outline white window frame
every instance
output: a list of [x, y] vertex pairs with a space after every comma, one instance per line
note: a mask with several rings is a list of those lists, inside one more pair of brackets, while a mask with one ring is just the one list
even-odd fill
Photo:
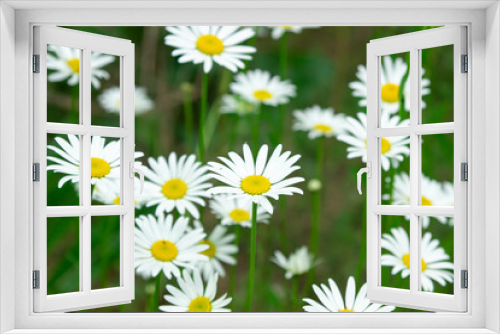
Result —
[[[76, 329], [85, 329], [89, 333], [117, 332], [138, 333], [156, 332], [172, 333], [183, 327], [183, 333], [226, 333], [240, 331], [287, 333], [317, 332], [326, 333], [376, 333], [432, 333], [492, 333], [500, 331], [500, 290], [499, 286], [500, 268], [499, 252], [500, 232], [498, 222], [500, 218], [500, 176], [498, 172], [500, 161], [499, 109], [500, 105], [500, 13], [497, 2], [471, 1], [452, 2], [436, 0], [432, 2], [407, 1], [398, 3], [381, 1], [338, 1], [334, 2], [294, 1], [200, 3], [132, 1], [118, 3], [106, 1], [51, 2], [9, 1], [0, 3], [0, 68], [2, 72], [0, 79], [0, 181], [2, 185], [0, 189], [0, 291], [2, 298], [0, 304], [0, 330], [15, 333], [59, 332], [76, 333]], [[32, 104], [26, 97], [32, 94], [31, 63], [32, 27], [37, 24], [68, 25], [187, 25], [212, 24], [265, 25], [269, 24], [322, 25], [400, 25], [421, 26], [459, 24], [468, 25], [470, 46], [469, 107], [468, 132], [472, 134], [469, 143], [470, 160], [469, 206], [468, 210], [471, 242], [468, 248], [469, 258], [470, 285], [468, 291], [469, 309], [467, 313], [401, 314], [224, 314], [194, 315], [184, 314], [34, 314], [31, 284], [32, 261], [31, 256], [33, 211], [25, 209], [32, 206], [31, 158], [32, 154]], [[120, 5], [134, 9], [111, 9]], [[494, 254], [488, 260], [485, 266], [485, 254]], [[15, 146], [10, 140], [15, 135]], [[14, 199], [11, 189], [16, 189]]]

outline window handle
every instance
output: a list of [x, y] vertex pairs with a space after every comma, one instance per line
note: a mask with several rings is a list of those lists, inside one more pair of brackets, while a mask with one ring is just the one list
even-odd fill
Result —
[[139, 168], [135, 168], [135, 163], [133, 160], [129, 165], [130, 174], [130, 178], [134, 179], [134, 175], [135, 173], [139, 174], [140, 182], [140, 189], [139, 193], [142, 194], [144, 186], [144, 175], [143, 171]]
[[367, 167], [362, 168], [358, 171], [357, 176], [357, 188], [360, 195], [362, 194], [362, 188], [361, 190], [362, 180], [362, 174], [365, 173], [367, 174], [367, 178], [371, 178], [371, 162], [367, 162]]

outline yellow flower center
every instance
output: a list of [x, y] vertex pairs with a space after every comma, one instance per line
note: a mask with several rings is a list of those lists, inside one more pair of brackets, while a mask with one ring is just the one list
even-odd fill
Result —
[[212, 306], [210, 301], [207, 297], [202, 296], [198, 297], [197, 297], [191, 301], [188, 308], [188, 312], [211, 312]]
[[247, 210], [236, 208], [238, 209], [235, 209], [229, 213], [230, 218], [239, 223], [250, 220], [250, 214]]
[[340, 312], [354, 312], [356, 311], [346, 308], [342, 310], [337, 311]]
[[72, 58], [67, 60], [67, 64], [74, 73], [79, 74], [80, 66], [80, 59], [78, 58]]
[[381, 153], [384, 154], [391, 150], [391, 145], [390, 141], [385, 138], [381, 138], [380, 142], [381, 144]]
[[426, 197], [422, 195], [421, 198], [421, 205], [424, 206], [432, 206], [433, 204], [431, 200], [430, 200]]
[[268, 91], [264, 89], [260, 89], [262, 90], [255, 90], [253, 94], [256, 99], [260, 101], [264, 101], [272, 98], [272, 94]]
[[199, 37], [196, 43], [196, 46], [199, 51], [207, 55], [214, 56], [212, 55], [217, 55], [221, 54], [224, 50], [224, 45], [221, 39], [215, 35], [207, 34], [208, 35], [203, 35]]
[[119, 205], [121, 204], [121, 199], [119, 195], [118, 197], [116, 197], [113, 201], [114, 204]]
[[199, 243], [199, 244], [204, 245], [208, 245], [209, 247], [209, 248], [202, 252], [200, 253], [210, 258], [211, 258], [215, 257], [216, 251], [216, 247], [214, 243], [208, 240], [204, 240]]
[[386, 83], [381, 89], [381, 97], [382, 101], [390, 103], [398, 102], [399, 100], [399, 85], [392, 83]]
[[252, 175], [245, 178], [241, 181], [241, 189], [246, 193], [252, 195], [260, 195], [267, 192], [271, 188], [271, 184], [269, 180], [265, 177], [260, 175]]
[[166, 182], [165, 182], [163, 186], [162, 187], [162, 192], [166, 198], [170, 199], [171, 200], [175, 200], [183, 198], [186, 195], [187, 191], [187, 185], [183, 180], [177, 179], [172, 179]]
[[285, 30], [289, 30], [292, 29], [293, 26], [281, 26], [281, 28]]
[[150, 250], [153, 257], [159, 261], [164, 262], [171, 262], [176, 258], [178, 254], [178, 250], [175, 244], [169, 241], [165, 240], [157, 240], [152, 246]]
[[[402, 260], [404, 264], [405, 264], [408, 269], [410, 269], [410, 253], [406, 253], [408, 254], [403, 255]], [[422, 260], [421, 258], [421, 267], [423, 273], [427, 268], [427, 265], [423, 258]]]
[[100, 158], [92, 157], [91, 160], [91, 177], [96, 178], [101, 178], [109, 174], [111, 169], [110, 164], [106, 161]]
[[330, 126], [322, 124], [318, 124], [314, 126], [314, 129], [320, 132], [325, 133], [332, 133], [333, 131], [333, 130]]

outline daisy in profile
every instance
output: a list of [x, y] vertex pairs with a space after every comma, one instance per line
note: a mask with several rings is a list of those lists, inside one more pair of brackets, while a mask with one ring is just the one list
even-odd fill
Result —
[[136, 218], [135, 241], [135, 267], [137, 272], [144, 277], [155, 277], [162, 271], [168, 279], [180, 276], [180, 267], [194, 268], [192, 264], [198, 261], [208, 261], [207, 256], [201, 253], [207, 250], [209, 246], [200, 243], [206, 236], [202, 229], [188, 230], [188, 218], [184, 217], [179, 218], [174, 222], [173, 215], [161, 216], [156, 217], [152, 215], [145, 216], [143, 215]]
[[[49, 52], [47, 54], [47, 69], [54, 71], [48, 75], [47, 80], [51, 82], [67, 81], [68, 85], [73, 86], [79, 83], [80, 63], [80, 50], [61, 46], [52, 45], [48, 45], [47, 48]], [[109, 79], [109, 73], [101, 68], [113, 62], [116, 57], [95, 52], [91, 52], [91, 83], [94, 88], [99, 89], [100, 87], [100, 80], [105, 79]]]
[[[434, 291], [434, 281], [443, 286], [448, 283], [453, 283], [453, 273], [454, 267], [453, 263], [446, 261], [450, 258], [445, 252], [443, 248], [439, 247], [439, 241], [436, 239], [432, 239], [432, 234], [428, 232], [423, 235], [421, 242], [421, 279], [423, 291], [430, 292]], [[382, 237], [381, 247], [390, 253], [381, 255], [381, 265], [392, 267], [391, 275], [395, 275], [401, 272], [401, 277], [406, 279], [410, 274], [410, 241], [407, 232], [401, 227], [391, 229], [391, 234], [384, 233]]]
[[260, 148], [255, 161], [249, 146], [245, 143], [243, 146], [243, 157], [233, 152], [229, 152], [229, 159], [224, 157], [218, 157], [224, 163], [212, 162], [208, 162], [208, 169], [212, 172], [209, 176], [226, 184], [226, 186], [218, 186], [210, 189], [210, 194], [229, 194], [236, 199], [240, 199], [260, 205], [269, 213], [273, 214], [273, 207], [268, 198], [278, 199], [280, 195], [291, 195], [295, 193], [303, 194], [303, 190], [291, 186], [305, 180], [301, 177], [294, 177], [286, 178], [301, 166], [294, 165], [300, 157], [300, 154], [290, 157], [291, 153], [290, 151], [282, 153], [282, 145], [278, 145], [268, 160], [268, 146], [264, 145]]
[[[384, 56], [382, 59], [381, 82], [381, 109], [390, 113], [396, 113], [400, 108], [400, 86], [405, 75], [408, 69], [406, 62], [401, 58], [394, 59], [389, 56]], [[353, 91], [353, 96], [361, 98], [359, 102], [359, 106], [366, 107], [367, 89], [367, 71], [365, 65], [359, 65], [356, 75], [358, 81], [351, 82], [349, 86]], [[405, 84], [403, 95], [404, 101], [404, 109], [410, 112], [410, 83], [408, 79]], [[421, 91], [421, 96], [430, 94], [430, 80], [423, 77], [425, 71], [422, 68]], [[425, 108], [425, 101], [422, 100], [422, 108]]]
[[333, 108], [329, 108], [323, 109], [316, 105], [301, 111], [303, 110], [295, 110], [293, 113], [294, 119], [293, 129], [299, 131], [304, 131], [308, 132], [308, 138], [313, 139], [320, 137], [325, 137], [329, 138], [343, 133], [345, 121], [345, 115], [335, 115]]
[[[357, 119], [347, 116], [345, 126], [345, 133], [338, 136], [338, 140], [346, 143], [350, 146], [347, 149], [349, 159], [361, 157], [362, 161], [366, 163], [367, 157], [367, 117], [365, 113], [357, 113]], [[410, 137], [387, 137], [380, 139], [381, 153], [381, 166], [386, 172], [392, 165], [397, 167], [399, 162], [403, 161], [404, 157], [409, 155], [410, 151], [409, 147]], [[388, 127], [409, 126], [410, 122], [408, 119], [401, 121], [398, 115], [392, 116], [386, 112], [381, 112], [381, 127]]]
[[[98, 97], [98, 101], [101, 106], [106, 112], [111, 113], [120, 113], [120, 100], [121, 98], [120, 87], [112, 87], [107, 89]], [[139, 115], [151, 110], [153, 107], [153, 102], [148, 96], [144, 87], [135, 87], [135, 114]]]
[[276, 40], [281, 38], [285, 33], [289, 32], [297, 34], [301, 33], [304, 29], [311, 28], [318, 28], [315, 26], [270, 26], [267, 28], [271, 29], [271, 37]]
[[294, 276], [298, 276], [308, 272], [310, 270], [317, 264], [314, 254], [309, 252], [306, 246], [303, 246], [291, 254], [289, 258], [286, 258], [284, 254], [279, 251], [275, 251], [274, 256], [270, 260], [286, 271], [285, 276], [286, 279], [290, 279]]
[[[120, 205], [121, 201], [120, 180], [116, 180], [105, 185], [105, 187], [94, 187], [92, 194], [92, 200], [99, 202], [105, 205]], [[140, 191], [140, 182], [138, 178], [136, 178], [134, 184], [134, 198], [135, 208], [137, 209], [141, 208], [145, 206], [148, 199], [147, 193], [151, 186], [149, 182], [144, 182], [144, 186], [142, 194]]]
[[[91, 160], [90, 164], [91, 172], [91, 184], [97, 187], [105, 187], [120, 180], [120, 165], [121, 149], [119, 140], [111, 141], [107, 143], [103, 137], [93, 136], [91, 142]], [[80, 178], [80, 141], [77, 136], [69, 134], [67, 141], [61, 137], [56, 137], [55, 140], [58, 146], [48, 144], [47, 149], [53, 151], [58, 156], [47, 156], [47, 159], [53, 163], [47, 166], [47, 170], [51, 170], [56, 173], [67, 174], [59, 180], [58, 187], [60, 188], [67, 182], [78, 183]], [[135, 152], [135, 159], [139, 158], [145, 155], [141, 152]], [[137, 166], [141, 163], [136, 162]]]
[[[453, 206], [454, 200], [454, 193], [453, 184], [446, 182], [442, 184], [440, 182], [433, 180], [423, 174], [421, 177], [421, 206]], [[406, 173], [400, 173], [394, 177], [393, 198], [392, 205], [410, 205], [410, 176]], [[422, 226], [426, 229], [429, 225], [430, 221], [430, 217], [426, 216], [421, 216]], [[434, 218], [444, 225], [449, 221], [449, 217], [437, 216], [432, 218]], [[389, 196], [385, 196], [386, 199]]]
[[337, 285], [333, 279], [328, 280], [329, 285], [323, 284], [319, 286], [313, 284], [313, 289], [320, 302], [307, 298], [303, 300], [309, 305], [303, 306], [304, 311], [309, 312], [391, 312], [396, 308], [393, 306], [384, 306], [379, 304], [371, 303], [367, 297], [367, 286], [365, 282], [356, 295], [356, 284], [353, 276], [349, 276], [344, 299]]
[[244, 116], [250, 114], [255, 114], [258, 110], [256, 104], [247, 101], [236, 95], [225, 94], [222, 98], [222, 104], [220, 108], [220, 113], [225, 114], [236, 114], [240, 116]]
[[203, 63], [203, 69], [206, 74], [211, 71], [214, 62], [234, 72], [245, 67], [244, 61], [253, 59], [250, 55], [256, 51], [254, 47], [240, 44], [255, 35], [254, 29], [248, 28], [242, 28], [238, 26], [173, 26], [165, 28], [169, 33], [165, 38], [165, 44], [175, 48], [172, 53], [174, 57], [179, 56], [179, 63], [193, 62], [195, 64]]
[[230, 312], [231, 310], [225, 307], [232, 301], [232, 298], [227, 298], [225, 294], [216, 300], [218, 276], [217, 274], [211, 276], [207, 281], [205, 286], [199, 272], [184, 270], [182, 277], [177, 278], [179, 288], [169, 284], [165, 287], [170, 294], [164, 295], [164, 299], [172, 305], [163, 305], [159, 307], [160, 311], [167, 312]]
[[[213, 214], [220, 220], [222, 225], [226, 226], [235, 225], [239, 225], [246, 228], [250, 228], [252, 224], [252, 207], [251, 202], [241, 198], [237, 199], [231, 195], [221, 194], [213, 197], [210, 202], [210, 208]], [[268, 224], [271, 216], [263, 207], [259, 206], [257, 208], [257, 222], [260, 223]]]
[[[208, 249], [200, 253], [208, 257], [208, 262], [198, 262], [194, 264], [195, 268], [199, 270], [204, 280], [207, 280], [215, 274], [219, 275], [221, 277], [225, 277], [225, 270], [223, 266], [223, 263], [233, 266], [237, 263], [234, 255], [238, 252], [238, 247], [233, 242], [236, 235], [227, 233], [227, 228], [220, 225], [216, 225], [212, 232], [203, 240], [199, 243], [201, 244], [208, 245]], [[197, 220], [195, 223], [195, 227], [199, 229], [203, 229], [202, 225]]]
[[235, 77], [235, 82], [231, 83], [230, 87], [232, 92], [239, 95], [249, 102], [256, 104], [263, 104], [273, 106], [288, 103], [290, 99], [296, 95], [296, 87], [287, 80], [283, 81], [277, 76], [272, 77], [270, 73], [268, 72], [257, 69], [258, 70], [252, 70], [245, 73], [238, 73]]
[[183, 155], [178, 159], [176, 153], [173, 152], [169, 154], [168, 161], [162, 155], [156, 160], [150, 157], [148, 161], [150, 168], [144, 168], [144, 174], [151, 182], [150, 192], [148, 190], [149, 199], [147, 203], [147, 207], [157, 205], [156, 214], [158, 215], [163, 212], [172, 212], [175, 208], [182, 216], [187, 212], [197, 219], [200, 217], [196, 204], [204, 207], [205, 203], [203, 197], [207, 197], [207, 189], [213, 185], [206, 182], [211, 178], [207, 173], [206, 167], [197, 162], [195, 155]]

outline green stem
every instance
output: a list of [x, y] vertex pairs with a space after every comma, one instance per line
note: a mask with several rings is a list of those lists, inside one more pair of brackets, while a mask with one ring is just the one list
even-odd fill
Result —
[[288, 244], [287, 231], [286, 220], [287, 204], [287, 200], [285, 196], [282, 196], [279, 200], [279, 207], [280, 211], [278, 225], [278, 234], [280, 243], [280, 247], [284, 252], [288, 252]]
[[208, 89], [208, 79], [209, 81], [208, 73], [203, 72], [202, 83], [201, 109], [200, 116], [199, 132], [199, 136], [198, 140], [199, 140], [198, 146], [199, 152], [199, 160], [204, 163], [205, 153], [205, 123], [207, 115], [207, 111]]
[[237, 133], [238, 133], [238, 128], [239, 118], [242, 116], [236, 115], [232, 115], [231, 119], [232, 119], [230, 131], [229, 142], [229, 151], [232, 151], [234, 147]]
[[367, 213], [366, 209], [367, 205], [367, 200], [366, 195], [364, 197], [362, 213], [362, 229], [360, 241], [360, 251], [358, 265], [356, 272], [356, 282], [362, 282], [363, 270], [366, 266], [366, 250], [367, 244], [366, 246], [367, 234]]
[[183, 94], [184, 103], [185, 121], [185, 137], [190, 149], [194, 148], [193, 140], [194, 130], [193, 110], [192, 97], [192, 86], [188, 83], [184, 83], [181, 87]]
[[153, 308], [152, 312], [158, 312], [159, 308], [160, 301], [161, 295], [161, 284], [163, 272], [160, 272], [156, 277], [156, 284], [155, 293], [153, 301], [154, 301]]
[[280, 40], [280, 75], [282, 80], [285, 80], [287, 76], [288, 50], [288, 34], [285, 32], [282, 36]]
[[250, 265], [249, 272], [248, 289], [247, 312], [252, 312], [252, 306], [254, 287], [255, 262], [256, 254], [256, 245], [257, 235], [256, 237], [257, 229], [257, 204], [252, 202], [252, 225], [251, 230]]
[[291, 312], [297, 312], [298, 303], [299, 295], [298, 297], [299, 280], [299, 276], [296, 275], [292, 277], [292, 290], [291, 297], [292, 295], [291, 306]]
[[[229, 296], [233, 297], [234, 288], [235, 282], [236, 270], [237, 264], [235, 264], [235, 265], [231, 267], [230, 277], [229, 288]], [[235, 234], [234, 245], [238, 247], [241, 230], [241, 226], [235, 226], [236, 229]]]
[[79, 96], [79, 85], [74, 85], [76, 86], [72, 86], [72, 92], [71, 111], [71, 123], [75, 124], [79, 124], [79, 112], [78, 108]]
[[257, 107], [257, 111], [255, 115], [254, 116], [254, 125], [252, 131], [252, 149], [256, 151], [257, 153], [258, 145], [261, 119], [262, 111], [262, 105], [260, 102]]

